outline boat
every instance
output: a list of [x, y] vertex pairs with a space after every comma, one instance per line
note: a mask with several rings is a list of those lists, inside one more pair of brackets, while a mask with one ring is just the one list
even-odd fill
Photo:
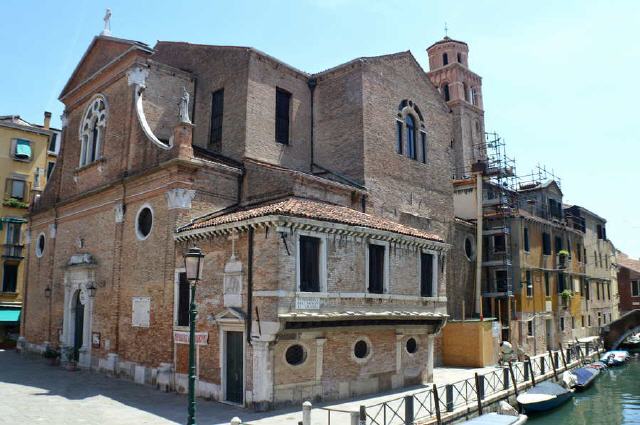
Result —
[[547, 411], [557, 407], [569, 400], [573, 396], [574, 390], [566, 388], [556, 383], [547, 381], [537, 384], [526, 392], [517, 396], [517, 401], [525, 413], [531, 413]]
[[601, 356], [600, 361], [605, 363], [608, 367], [615, 366], [619, 366], [625, 363], [629, 356], [629, 352], [625, 350], [613, 350], [605, 353]]
[[604, 363], [600, 361], [596, 361], [591, 363], [590, 363], [585, 366], [587, 368], [592, 368], [600, 370], [608, 368], [606, 367], [608, 366]]
[[577, 391], [581, 391], [585, 390], [592, 385], [595, 380], [600, 373], [600, 371], [598, 368], [590, 367], [582, 367], [564, 373], [568, 373], [573, 375], [574, 381], [573, 387]]
[[637, 334], [633, 335], [632, 335], [625, 339], [622, 344], [623, 347], [632, 349], [639, 348], [640, 348], [640, 333]]
[[463, 422], [460, 424], [485, 425], [518, 425], [526, 423], [528, 418], [526, 415], [521, 414], [516, 416], [503, 414], [493, 412], [491, 413], [484, 414], [468, 421]]

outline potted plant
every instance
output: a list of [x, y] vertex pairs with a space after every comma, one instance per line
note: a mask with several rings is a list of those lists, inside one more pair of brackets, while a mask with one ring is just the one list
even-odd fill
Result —
[[49, 365], [54, 366], [58, 364], [58, 361], [60, 357], [60, 352], [50, 347], [47, 347], [44, 352], [43, 355]]
[[567, 307], [570, 301], [573, 296], [573, 292], [571, 290], [567, 289], [566, 289], [562, 291], [561, 295], [564, 307]]
[[563, 269], [567, 268], [566, 267], [567, 259], [568, 259], [570, 254], [569, 251], [563, 249], [558, 252], [558, 268]]
[[79, 351], [78, 349], [72, 346], [70, 346], [63, 349], [64, 354], [65, 368], [70, 371], [74, 371], [78, 369], [77, 362]]

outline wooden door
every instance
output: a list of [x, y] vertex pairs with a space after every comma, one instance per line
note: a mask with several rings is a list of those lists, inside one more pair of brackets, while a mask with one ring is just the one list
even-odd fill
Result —
[[226, 400], [234, 403], [243, 404], [243, 350], [243, 332], [225, 331], [226, 359]]
[[84, 322], [84, 305], [80, 302], [79, 291], [76, 296], [75, 305], [75, 318], [74, 341], [74, 360], [78, 361], [79, 351], [83, 344]]

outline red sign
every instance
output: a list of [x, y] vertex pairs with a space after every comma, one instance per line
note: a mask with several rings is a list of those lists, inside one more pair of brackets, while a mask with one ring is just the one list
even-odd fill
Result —
[[[183, 331], [174, 331], [174, 342], [178, 344], [189, 344], [189, 332]], [[195, 335], [195, 341], [196, 345], [208, 345], [208, 332], [196, 332]]]

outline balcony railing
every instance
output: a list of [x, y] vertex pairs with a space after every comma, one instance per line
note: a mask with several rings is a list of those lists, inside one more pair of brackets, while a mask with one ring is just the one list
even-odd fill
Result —
[[23, 245], [13, 244], [4, 244], [3, 247], [3, 253], [2, 255], [4, 258], [23, 259]]

